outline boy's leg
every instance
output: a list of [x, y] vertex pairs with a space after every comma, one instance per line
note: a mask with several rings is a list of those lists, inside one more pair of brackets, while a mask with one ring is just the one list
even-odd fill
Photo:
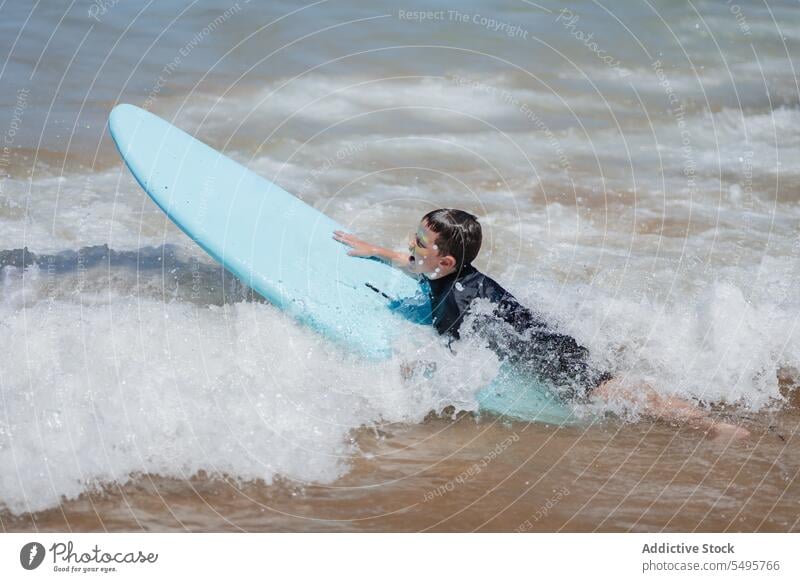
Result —
[[661, 420], [683, 422], [697, 428], [709, 430], [716, 437], [746, 438], [750, 433], [745, 429], [732, 424], [714, 420], [704, 411], [685, 399], [673, 396], [663, 396], [659, 394], [650, 386], [644, 383], [633, 386], [626, 386], [617, 379], [612, 379], [606, 381], [592, 391], [591, 396], [607, 402], [615, 400], [638, 404], [644, 414]]

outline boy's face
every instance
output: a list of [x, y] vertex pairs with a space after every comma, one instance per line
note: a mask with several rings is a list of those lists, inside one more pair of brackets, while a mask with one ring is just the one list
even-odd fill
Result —
[[409, 270], [415, 273], [422, 274], [430, 278], [436, 278], [444, 276], [452, 272], [456, 262], [452, 256], [441, 257], [436, 243], [437, 235], [422, 221], [418, 227], [416, 233], [412, 234], [409, 241], [409, 250], [411, 254], [409, 258]]

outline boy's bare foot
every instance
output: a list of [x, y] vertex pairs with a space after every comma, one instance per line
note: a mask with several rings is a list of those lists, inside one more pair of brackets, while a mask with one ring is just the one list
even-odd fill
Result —
[[709, 435], [712, 441], [736, 441], [745, 439], [749, 437], [751, 433], [746, 429], [732, 424], [721, 422], [714, 422], [709, 429]]

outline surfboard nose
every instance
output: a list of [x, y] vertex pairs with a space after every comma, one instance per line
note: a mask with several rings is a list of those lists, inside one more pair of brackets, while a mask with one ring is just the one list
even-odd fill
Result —
[[131, 104], [126, 103], [122, 103], [116, 105], [111, 112], [110, 117], [117, 117], [121, 115], [136, 115], [141, 117], [140, 113], [144, 111], [140, 109], [140, 108]]
[[145, 120], [145, 111], [131, 104], [123, 103], [115, 106], [112, 110], [109, 116], [109, 123], [113, 132], [125, 125], [130, 125], [132, 122], [137, 123]]

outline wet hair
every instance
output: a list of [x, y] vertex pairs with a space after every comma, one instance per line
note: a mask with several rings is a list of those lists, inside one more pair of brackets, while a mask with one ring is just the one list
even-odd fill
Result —
[[482, 241], [482, 230], [476, 216], [461, 210], [444, 208], [431, 211], [424, 216], [422, 220], [430, 230], [437, 234], [437, 239], [436, 243], [439, 255], [443, 257], [448, 255], [456, 258], [456, 270], [471, 263], [477, 257]]

